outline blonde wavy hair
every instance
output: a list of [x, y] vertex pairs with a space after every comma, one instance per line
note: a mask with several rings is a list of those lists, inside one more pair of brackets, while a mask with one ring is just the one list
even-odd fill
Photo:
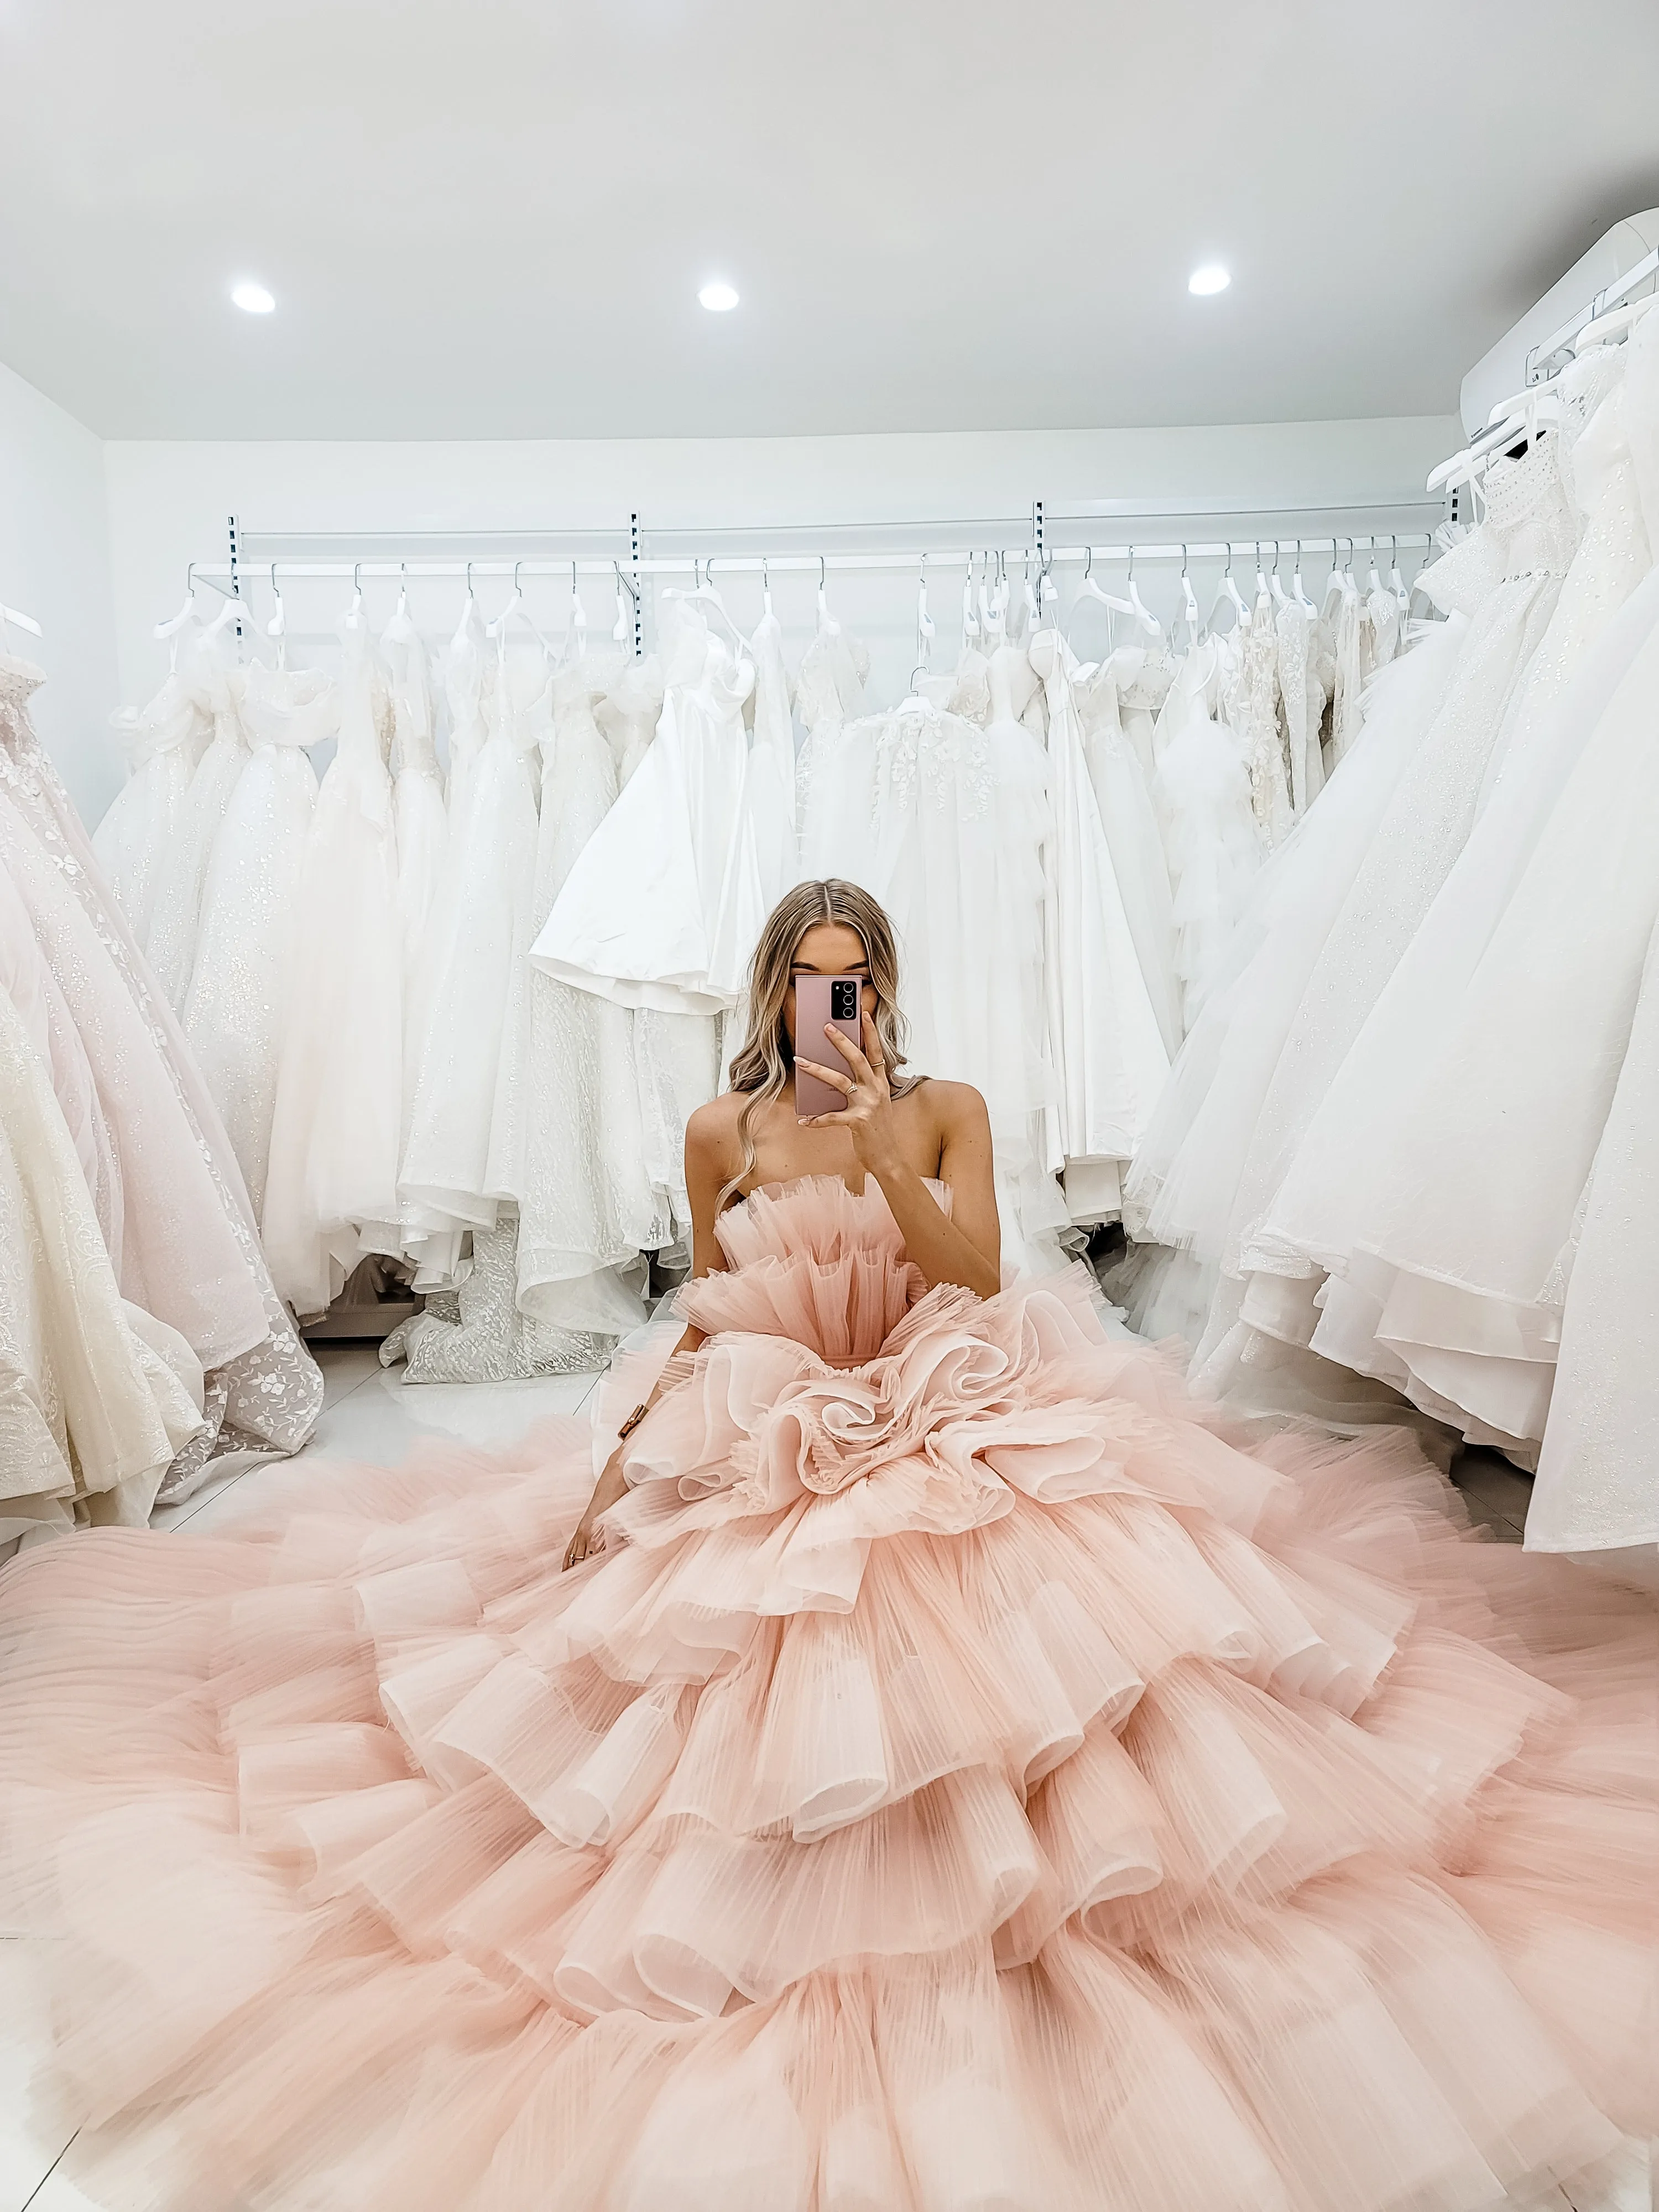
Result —
[[897, 1003], [899, 963], [893, 927], [881, 905], [864, 889], [842, 878], [803, 881], [785, 895], [763, 925], [750, 964], [747, 992], [747, 1034], [729, 1066], [731, 1091], [749, 1095], [739, 1117], [738, 1132], [743, 1148], [743, 1163], [719, 1194], [720, 1207], [753, 1170], [757, 1156], [752, 1124], [763, 1109], [782, 1095], [793, 1074], [793, 1054], [784, 1018], [793, 957], [807, 930], [823, 923], [837, 924], [853, 929], [862, 943], [876, 1003], [873, 1017], [893, 1096], [902, 1096], [922, 1078], [904, 1073], [906, 1024]]

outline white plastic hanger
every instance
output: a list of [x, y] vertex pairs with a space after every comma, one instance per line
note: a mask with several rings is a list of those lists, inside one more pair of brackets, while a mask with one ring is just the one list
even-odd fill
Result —
[[973, 555], [970, 550], [968, 559], [967, 571], [963, 591], [963, 611], [962, 621], [964, 650], [968, 649], [981, 635], [981, 627], [975, 610], [975, 596], [973, 574]]
[[1316, 618], [1318, 611], [1306, 590], [1304, 580], [1302, 566], [1303, 544], [1299, 538], [1296, 542], [1296, 560], [1292, 580], [1291, 594], [1293, 600], [1309, 617]]
[[1182, 617], [1187, 624], [1190, 641], [1195, 644], [1201, 639], [1203, 629], [1199, 606], [1190, 580], [1187, 544], [1182, 544], [1182, 561], [1180, 579], [1182, 598]]
[[561, 662], [579, 660], [586, 649], [587, 623], [585, 609], [579, 595], [577, 562], [573, 560], [571, 567], [571, 587], [566, 634], [561, 654]]
[[485, 635], [496, 641], [499, 647], [504, 648], [507, 634], [514, 623], [520, 623], [531, 634], [545, 654], [550, 655], [552, 650], [548, 640], [530, 615], [520, 588], [520, 577], [522, 562], [514, 562], [512, 592], [496, 617], [486, 625]]
[[1109, 617], [1108, 653], [1113, 649], [1115, 637], [1109, 617], [1115, 613], [1133, 616], [1136, 611], [1132, 601], [1107, 592], [1092, 577], [1092, 545], [1085, 548], [1085, 568], [1066, 625], [1069, 643], [1071, 626], [1076, 620], [1079, 608], [1086, 600], [1099, 604], [1107, 610]]
[[936, 634], [936, 625], [929, 612], [926, 568], [927, 556], [925, 553], [921, 556], [918, 590], [916, 623], [919, 665], [925, 670], [930, 663], [933, 643]]
[[1280, 574], [1281, 552], [1281, 541], [1274, 540], [1274, 562], [1269, 575], [1270, 586], [1276, 608], [1281, 611], [1287, 609], [1291, 604], [1290, 594], [1285, 591]]
[[154, 626], [153, 635], [158, 640], [170, 641], [169, 672], [177, 670], [179, 635], [185, 629], [197, 619], [197, 609], [194, 596], [194, 562], [187, 566], [186, 595], [183, 605], [175, 616]]
[[1659, 293], [1616, 307], [1588, 324], [1577, 333], [1572, 342], [1575, 352], [1585, 351], [1597, 344], [1607, 343], [1625, 333], [1659, 303]]
[[1229, 540], [1223, 579], [1212, 607], [1206, 628], [1213, 633], [1215, 615], [1224, 602], [1231, 604], [1236, 614], [1235, 629], [1249, 621], [1249, 612], [1234, 580], [1232, 570], [1233, 548]]
[[265, 635], [276, 645], [276, 666], [279, 671], [286, 668], [286, 623], [285, 604], [276, 580], [276, 568], [274, 561], [270, 568], [270, 579], [275, 603], [272, 616], [265, 626]]
[[1040, 599], [1031, 582], [1030, 572], [1030, 556], [1029, 550], [1023, 556], [1023, 595], [1026, 617], [1028, 636], [1041, 627], [1042, 615]]
[[1402, 622], [1408, 617], [1411, 595], [1405, 584], [1399, 564], [1397, 534], [1391, 536], [1391, 568], [1389, 579], [1389, 586], [1399, 606]]
[[819, 635], [838, 635], [842, 628], [839, 623], [830, 613], [827, 599], [827, 565], [824, 556], [820, 555], [820, 571], [817, 595], [817, 615]]
[[21, 611], [0, 603], [0, 631], [13, 627], [18, 628], [38, 638], [42, 636], [41, 626], [34, 618]]
[[694, 586], [690, 590], [670, 593], [688, 604], [695, 604], [712, 610], [722, 623], [740, 655], [748, 657], [751, 652], [749, 643], [738, 629], [727, 610], [721, 594], [713, 580], [711, 561], [706, 563], [694, 560]]
[[416, 635], [416, 628], [409, 612], [406, 563], [400, 564], [400, 588], [395, 608], [382, 633], [383, 640], [399, 645], [410, 642]]
[[613, 642], [622, 648], [631, 648], [633, 638], [632, 611], [620, 565], [613, 562], [615, 572], [615, 618], [611, 633]]
[[772, 618], [774, 611], [769, 585], [769, 568], [768, 556], [763, 554], [762, 557], [763, 595], [763, 618]]
[[1145, 604], [1134, 576], [1134, 549], [1132, 544], [1128, 549], [1127, 586], [1131, 609], [1139, 627], [1150, 640], [1156, 641], [1163, 638], [1163, 626], [1159, 620]]

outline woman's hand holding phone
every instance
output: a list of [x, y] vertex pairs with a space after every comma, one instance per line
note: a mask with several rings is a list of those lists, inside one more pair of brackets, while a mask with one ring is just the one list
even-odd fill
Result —
[[825, 1024], [825, 1036], [844, 1064], [838, 1068], [804, 1058], [797, 1048], [796, 1066], [809, 1072], [841, 1095], [846, 1103], [838, 1110], [802, 1117], [803, 1127], [847, 1128], [860, 1165], [878, 1178], [900, 1163], [901, 1158], [884, 1058], [874, 1020], [867, 1012], [862, 1016], [863, 1043], [862, 1050], [833, 1024]]

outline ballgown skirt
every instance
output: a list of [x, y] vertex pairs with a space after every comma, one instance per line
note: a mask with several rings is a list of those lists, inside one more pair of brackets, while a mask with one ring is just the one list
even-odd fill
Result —
[[1571, 1570], [1478, 1543], [1409, 1441], [1235, 1430], [1192, 1401], [1153, 1350], [1105, 1333], [1081, 1268], [980, 1300], [947, 1285], [924, 1293], [881, 1197], [819, 1178], [757, 1193], [720, 1224], [730, 1267], [680, 1294], [708, 1341], [664, 1370], [674, 1387], [633, 1435], [606, 1551], [568, 1574], [559, 1562], [595, 1469], [663, 1353], [617, 1363], [592, 1425], [556, 1423], [498, 1459], [447, 1449], [392, 1470], [297, 1477], [277, 1513], [220, 1537], [100, 1531], [37, 1551], [0, 1577], [0, 1783], [6, 1894], [42, 1931], [58, 2038], [51, 2079], [81, 2131], [62, 2169], [109, 2206], [659, 2212], [1245, 2212], [1476, 2207], [1580, 2166], [1654, 2122], [1650, 2042], [1654, 1644], [1651, 1615]]

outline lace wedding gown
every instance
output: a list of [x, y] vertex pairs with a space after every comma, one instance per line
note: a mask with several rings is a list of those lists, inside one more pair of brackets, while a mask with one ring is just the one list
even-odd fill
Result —
[[570, 1575], [558, 1565], [595, 1464], [662, 1351], [611, 1377], [601, 1425], [555, 1424], [502, 1459], [438, 1449], [398, 1471], [325, 1469], [270, 1516], [203, 1537], [105, 1530], [28, 1556], [0, 1580], [0, 1787], [9, 1806], [3, 1885], [45, 1929], [58, 2102], [78, 2131], [61, 2172], [85, 2191], [173, 2205], [349, 2202], [360, 2212], [521, 2212], [524, 2206], [1039, 2212], [1164, 2205], [1176, 2212], [1459, 2212], [1537, 2191], [1655, 2124], [1642, 2012], [1650, 1972], [1654, 1813], [1639, 1794], [1651, 1726], [1652, 1617], [1474, 1540], [1409, 1440], [1245, 1442], [1182, 1395], [1154, 1352], [1104, 1334], [1082, 1269], [979, 1299], [921, 1284], [879, 1194], [821, 1178], [755, 1193], [720, 1224], [728, 1269], [688, 1287], [680, 1310], [708, 1334], [629, 1444], [611, 1548]]
[[202, 1480], [210, 1463], [224, 1468], [246, 1455], [296, 1450], [311, 1433], [321, 1403], [322, 1382], [272, 1284], [234, 1154], [182, 1035], [98, 866], [88, 840], [30, 723], [27, 702], [44, 675], [29, 664], [0, 657], [0, 857], [27, 923], [35, 958], [49, 964], [64, 1016], [82, 1044], [98, 1091], [99, 1113], [112, 1160], [110, 1203], [120, 1210], [119, 1231], [106, 1236], [125, 1300], [181, 1336], [206, 1371], [203, 1432], [175, 1457], [162, 1482], [163, 1497], [181, 1498]]

